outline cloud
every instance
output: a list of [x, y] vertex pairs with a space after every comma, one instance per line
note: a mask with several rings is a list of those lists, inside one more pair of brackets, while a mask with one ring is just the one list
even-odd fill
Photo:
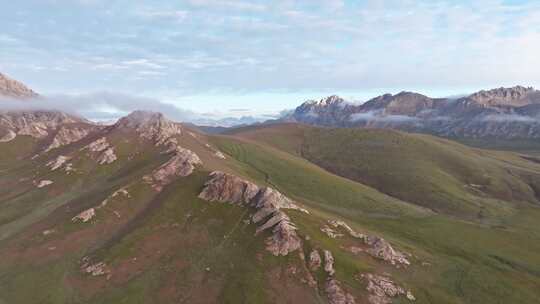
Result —
[[32, 110], [56, 110], [78, 115], [94, 121], [110, 120], [119, 118], [135, 110], [143, 110], [154, 111], [163, 113], [171, 119], [178, 121], [193, 121], [200, 117], [196, 113], [182, 109], [170, 104], [164, 103], [155, 99], [140, 97], [117, 93], [109, 92], [98, 92], [89, 94], [57, 95], [37, 98], [23, 101], [6, 99], [0, 100], [0, 110], [7, 111]]
[[389, 122], [408, 122], [417, 121], [419, 118], [402, 115], [383, 115], [379, 112], [375, 111], [367, 111], [369, 112], [355, 113], [350, 115], [349, 120], [353, 122], [364, 121]]
[[155, 20], [159, 19], [166, 20], [170, 20], [180, 22], [184, 20], [189, 16], [189, 12], [185, 10], [164, 10], [160, 11], [154, 10], [143, 10], [138, 12], [138, 15], [144, 18]]
[[516, 114], [493, 114], [491, 115], [487, 115], [480, 118], [479, 120], [483, 121], [496, 122], [523, 122], [527, 123], [540, 122], [538, 119], [529, 116], [525, 116]]

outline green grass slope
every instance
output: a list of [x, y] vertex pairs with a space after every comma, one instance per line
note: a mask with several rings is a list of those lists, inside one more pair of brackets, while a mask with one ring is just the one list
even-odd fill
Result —
[[[329, 182], [331, 174], [306, 171], [305, 161], [296, 153], [313, 130], [300, 126], [289, 127], [279, 126], [275, 128], [255, 128], [234, 137], [217, 137], [213, 142], [235, 159], [247, 165], [243, 172], [254, 178], [263, 178], [285, 192], [297, 193], [316, 193], [316, 199], [303, 201], [306, 205], [319, 211], [318, 216], [330, 218], [340, 217], [359, 230], [370, 231], [384, 236], [419, 258], [423, 263], [418, 262], [406, 271], [385, 270], [408, 284], [418, 296], [417, 303], [537, 303], [540, 290], [540, 258], [539, 249], [540, 231], [536, 223], [540, 218], [540, 208], [526, 202], [517, 206], [515, 202], [498, 201], [507, 208], [511, 208], [511, 212], [492, 212], [489, 221], [463, 221], [452, 213], [449, 217], [445, 213], [435, 214], [395, 213], [389, 217], [380, 217], [375, 213], [354, 211], [361, 209], [375, 210], [381, 206], [362, 205], [368, 201], [365, 197], [349, 196], [358, 198], [358, 203], [341, 208], [343, 198], [350, 195], [338, 196], [334, 190], [342, 181], [337, 179]], [[488, 170], [496, 170], [508, 161], [508, 166], [516, 170], [525, 170], [526, 162], [507, 154], [500, 155], [486, 151], [475, 152], [465, 147], [428, 137], [429, 143], [463, 149], [464, 157], [471, 153], [488, 164]], [[321, 226], [309, 218], [299, 218], [302, 228], [310, 232], [311, 236], [338, 252], [344, 244], [339, 241], [325, 239], [318, 231]], [[339, 257], [344, 270], [365, 271], [371, 267], [343, 253]], [[517, 176], [514, 182], [522, 183], [521, 177]], [[278, 151], [270, 146], [277, 147], [289, 152]], [[362, 191], [369, 187], [361, 186], [356, 188]], [[535, 166], [530, 164], [529, 169], [534, 171]], [[450, 170], [443, 167], [436, 170]], [[416, 184], [408, 184], [414, 189]], [[322, 130], [332, 132], [340, 132], [333, 130]], [[436, 161], [431, 167], [437, 167]]]
[[[537, 303], [540, 296], [540, 228], [536, 224], [540, 218], [540, 210], [525, 200], [507, 201], [489, 193], [483, 197], [490, 220], [465, 221], [444, 212], [435, 213], [415, 202], [400, 198], [372, 185], [333, 174], [303, 157], [308, 140], [317, 138], [315, 130], [301, 126], [264, 129], [265, 136], [214, 136], [185, 132], [177, 138], [180, 145], [197, 153], [204, 162], [190, 177], [178, 178], [158, 193], [142, 180], [143, 176], [167, 160], [163, 150], [137, 138], [133, 133], [109, 132], [106, 137], [115, 147], [119, 159], [108, 165], [99, 165], [80, 148], [96, 138], [63, 147], [33, 159], [29, 158], [4, 162], [0, 178], [0, 303], [327, 303], [323, 285], [327, 275], [321, 270], [314, 274], [320, 283], [315, 289], [304, 282], [305, 263], [297, 253], [284, 257], [274, 257], [265, 250], [264, 240], [269, 234], [255, 236], [255, 226], [247, 222], [249, 209], [224, 203], [210, 203], [197, 198], [211, 170], [221, 170], [246, 178], [260, 185], [269, 185], [288, 195], [309, 210], [310, 214], [293, 211], [287, 213], [297, 225], [304, 244], [303, 253], [309, 253], [312, 248], [331, 250], [335, 258], [336, 276], [357, 299], [357, 303], [364, 303], [367, 296], [365, 283], [358, 279], [358, 274], [370, 272], [386, 273], [417, 296], [416, 303]], [[412, 266], [399, 269], [366, 255], [355, 255], [344, 249], [358, 241], [349, 237], [332, 239], [319, 230], [330, 219], [343, 219], [356, 230], [384, 237], [398, 249], [411, 253]], [[534, 183], [536, 167], [518, 156], [482, 151], [473, 154], [490, 165], [491, 175], [502, 167], [518, 175], [509, 183]], [[69, 155], [77, 172], [51, 171], [44, 165], [58, 155]], [[79, 269], [85, 256], [93, 263], [105, 262], [108, 275], [92, 277]], [[86, 223], [72, 221], [73, 216], [88, 208], [100, 206], [105, 198], [109, 198], [107, 205], [96, 209], [96, 217]], [[432, 166], [451, 175], [453, 179], [464, 179], [460, 172], [435, 161]], [[56, 183], [43, 188], [35, 187], [34, 180], [50, 179]], [[127, 190], [129, 195], [110, 198], [111, 194], [121, 188]], [[215, 157], [216, 148], [225, 153], [226, 159]], [[331, 148], [319, 146], [312, 153]], [[392, 303], [406, 303], [402, 297]]]
[[529, 162], [528, 167], [536, 170], [527, 172], [515, 166], [521, 161], [511, 154], [495, 156], [488, 152], [474, 149], [446, 140], [427, 135], [411, 134], [396, 131], [371, 129], [332, 129], [316, 128], [291, 124], [238, 130], [234, 133], [239, 137], [263, 143], [302, 157], [334, 173], [362, 183], [401, 200], [429, 208], [437, 212], [470, 219], [486, 219], [509, 214], [517, 204], [537, 204], [537, 185], [540, 169], [537, 163]]

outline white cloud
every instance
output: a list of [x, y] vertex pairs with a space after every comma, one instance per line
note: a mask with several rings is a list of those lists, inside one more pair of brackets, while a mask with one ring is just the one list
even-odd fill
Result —
[[494, 114], [492, 115], [488, 115], [480, 118], [481, 121], [504, 122], [539, 122], [539, 120], [532, 117], [515, 114]]
[[375, 111], [367, 111], [369, 112], [355, 113], [350, 115], [349, 120], [353, 122], [364, 121], [388, 122], [407, 122], [419, 120], [417, 119], [419, 118], [402, 115], [384, 115], [379, 112]]

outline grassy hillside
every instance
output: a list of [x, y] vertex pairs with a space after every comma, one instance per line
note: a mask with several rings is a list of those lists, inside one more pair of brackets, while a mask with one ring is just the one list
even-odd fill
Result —
[[[324, 156], [320, 160], [352, 158], [356, 153], [338, 152], [320, 142], [332, 134], [298, 125], [285, 125], [274, 128], [244, 129], [242, 136], [208, 136], [187, 131], [176, 137], [180, 145], [197, 153], [203, 162], [191, 176], [176, 179], [158, 194], [141, 178], [169, 158], [162, 150], [130, 133], [114, 132], [106, 136], [114, 146], [119, 160], [107, 165], [99, 165], [81, 148], [99, 136], [57, 149], [33, 159], [29, 157], [17, 160], [6, 156], [0, 178], [0, 303], [327, 303], [324, 285], [327, 276], [322, 269], [314, 273], [319, 285], [310, 288], [305, 280], [305, 262], [299, 253], [308, 254], [313, 248], [331, 250], [335, 258], [336, 278], [363, 304], [367, 298], [366, 283], [357, 277], [363, 273], [385, 273], [416, 296], [416, 303], [537, 303], [540, 296], [540, 229], [536, 224], [540, 218], [540, 210], [525, 199], [504, 199], [494, 190], [481, 195], [469, 190], [455, 190], [459, 182], [476, 182], [477, 176], [469, 177], [468, 166], [481, 161], [487, 172], [500, 178], [495, 180], [504, 189], [534, 182], [537, 168], [526, 159], [504, 153], [471, 150], [465, 147], [427, 137], [382, 136], [381, 144], [390, 148], [377, 150], [377, 144], [363, 152], [363, 158], [373, 157], [368, 150], [392, 154], [394, 141], [407, 143], [412, 151], [427, 146], [435, 150], [413, 156], [412, 152], [402, 153], [411, 165], [425, 165], [424, 172], [441, 171], [439, 183], [454, 182], [451, 194], [464, 198], [477, 197], [482, 200], [474, 203], [485, 206], [485, 219], [470, 221], [468, 209], [459, 209], [460, 213], [434, 212], [415, 201], [407, 200], [359, 179], [353, 180], [331, 173], [305, 158], [307, 152]], [[263, 185], [274, 187], [307, 208], [310, 214], [294, 211], [286, 212], [296, 224], [303, 243], [302, 251], [283, 257], [275, 257], [265, 250], [264, 240], [270, 232], [255, 236], [255, 225], [248, 223], [249, 209], [224, 203], [209, 203], [197, 197], [212, 170], [222, 170]], [[332, 239], [320, 230], [330, 219], [343, 219], [356, 230], [384, 237], [397, 249], [410, 253], [411, 267], [397, 268], [365, 254], [354, 254], [345, 250], [359, 241], [348, 236]], [[69, 155], [77, 172], [52, 171], [44, 165], [59, 155]], [[80, 268], [86, 256], [92, 263], [105, 262], [107, 275], [93, 276], [82, 272]], [[91, 207], [97, 208], [95, 218], [86, 223], [72, 221], [73, 216]], [[383, 177], [387, 167], [371, 158], [370, 168], [356, 167], [371, 173], [377, 165]], [[55, 183], [40, 189], [33, 182], [49, 178]], [[110, 198], [118, 189], [124, 189], [130, 194]], [[393, 303], [408, 303], [404, 296], [394, 299]], [[225, 154], [225, 160], [214, 156], [217, 149]], [[336, 146], [354, 149], [343, 141]], [[399, 172], [410, 178], [404, 165]], [[414, 182], [426, 184], [426, 179], [418, 178]], [[531, 190], [524, 186], [520, 196]], [[97, 209], [107, 197], [109, 203]], [[395, 179], [396, 187], [406, 188]], [[380, 135], [367, 137], [372, 141]]]
[[[540, 231], [534, 223], [540, 219], [540, 209], [533, 204], [496, 200], [505, 207], [487, 205], [491, 212], [489, 220], [469, 222], [462, 220], [453, 213], [449, 217], [443, 213], [419, 217], [403, 214], [390, 217], [378, 217], [368, 213], [356, 212], [349, 206], [343, 210], [338, 207], [342, 201], [329, 189], [336, 187], [316, 174], [309, 185], [302, 189], [302, 193], [317, 193], [317, 205], [310, 201], [303, 202], [321, 210], [321, 216], [332, 217], [338, 215], [361, 229], [378, 232], [428, 263], [423, 266], [417, 265], [405, 272], [393, 272], [394, 276], [401, 278], [413, 286], [420, 303], [538, 303], [538, 292], [540, 285], [540, 256], [537, 245], [540, 238]], [[255, 177], [264, 172], [267, 179], [281, 189], [291, 189], [300, 183], [297, 172], [303, 172], [304, 162], [297, 154], [308, 139], [323, 145], [321, 134], [313, 133], [318, 132], [334, 135], [340, 132], [346, 133], [351, 130], [315, 130], [301, 126], [282, 126], [244, 130], [236, 135], [236, 139], [219, 137], [215, 142], [236, 159], [249, 165], [253, 169], [245, 171]], [[438, 154], [433, 155], [434, 151], [418, 151], [416, 158], [431, 156], [430, 162], [431, 170], [449, 171], [457, 177], [443, 177], [450, 181], [459, 178], [468, 178], [462, 172], [464, 164], [477, 168], [482, 166], [472, 165], [478, 160], [490, 174], [502, 174], [502, 178], [511, 178], [500, 173], [506, 160], [513, 170], [525, 170], [525, 164], [535, 171], [536, 167], [511, 155], [472, 150], [463, 146], [429, 137], [410, 135], [419, 142], [404, 143], [408, 145], [436, 146]], [[406, 134], [392, 132], [380, 142], [380, 148], [372, 141], [370, 147], [380, 152], [388, 142], [409, 141]], [[340, 147], [346, 147], [340, 156], [332, 154], [338, 160], [355, 155], [355, 150], [345, 141], [338, 142], [334, 139], [332, 147], [318, 148], [334, 151]], [[366, 164], [383, 166], [382, 162], [373, 162], [376, 157], [360, 151], [361, 155], [372, 158], [366, 160]], [[366, 133], [367, 138], [373, 140], [381, 135], [374, 130]], [[407, 184], [412, 190], [423, 186], [403, 180], [403, 188]], [[393, 172], [392, 167], [379, 167], [381, 175]], [[404, 159], [411, 160], [412, 156], [405, 147], [402, 154]], [[314, 232], [319, 228], [312, 223], [306, 223], [307, 228]], [[513, 183], [525, 183], [517, 175]], [[456, 195], [475, 195], [460, 190]], [[414, 182], [421, 183], [429, 179], [417, 178]], [[453, 163], [456, 167], [444, 164], [442, 160]], [[428, 191], [438, 191], [428, 184]], [[283, 149], [279, 153], [269, 146]], [[458, 155], [457, 159], [448, 159], [454, 155]], [[457, 149], [450, 152], [444, 149]], [[289, 152], [285, 157], [283, 150]], [[480, 203], [486, 204], [486, 199]]]
[[496, 156], [489, 152], [470, 148], [450, 141], [426, 135], [412, 134], [388, 130], [364, 129], [327, 129], [293, 125], [278, 125], [274, 126], [240, 130], [236, 132], [239, 137], [263, 143], [302, 157], [334, 173], [370, 186], [393, 197], [443, 213], [464, 218], [481, 220], [509, 214], [518, 206], [537, 203], [537, 186], [539, 178], [540, 167], [535, 162], [528, 162], [528, 172], [516, 167], [523, 160], [511, 154], [500, 154]]

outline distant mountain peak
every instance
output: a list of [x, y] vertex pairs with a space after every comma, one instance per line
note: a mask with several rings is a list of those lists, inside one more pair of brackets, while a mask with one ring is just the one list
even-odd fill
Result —
[[510, 87], [508, 88], [502, 87], [489, 90], [482, 90], [478, 92], [472, 94], [468, 96], [468, 99], [472, 100], [482, 105], [491, 106], [498, 105], [515, 106], [519, 106], [531, 103], [529, 99], [530, 95], [534, 94], [538, 94], [539, 91], [536, 90], [532, 87], [526, 87], [518, 85], [519, 86]]
[[346, 101], [342, 98], [337, 95], [332, 95], [327, 97], [319, 99], [320, 100], [309, 100], [303, 103], [301, 106], [308, 107], [314, 107], [312, 106], [321, 107], [329, 106], [333, 105], [345, 103]]
[[26, 86], [22, 83], [9, 77], [4, 74], [0, 73], [0, 96], [8, 97], [13, 98], [28, 98], [37, 97], [38, 94]]

